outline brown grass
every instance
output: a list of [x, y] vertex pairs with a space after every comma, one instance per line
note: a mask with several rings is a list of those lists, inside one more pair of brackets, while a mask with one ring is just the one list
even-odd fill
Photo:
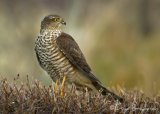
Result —
[[70, 93], [66, 93], [64, 97], [61, 97], [59, 93], [55, 93], [53, 90], [54, 86], [44, 86], [37, 81], [32, 82], [34, 83], [29, 82], [28, 78], [27, 77], [27, 81], [25, 84], [17, 85], [16, 82], [16, 78], [13, 83], [9, 83], [6, 79], [1, 80], [0, 83], [0, 114], [33, 114], [63, 114], [61, 113], [73, 114], [71, 113], [79, 114], [83, 113], [88, 114], [95, 114], [99, 113], [104, 114], [125, 114], [145, 114], [155, 114], [160, 113], [160, 96], [155, 97], [153, 98], [149, 98], [145, 96], [143, 92], [137, 90], [127, 91], [125, 89], [121, 89], [119, 90], [119, 94], [125, 99], [124, 103], [118, 103], [120, 102], [114, 100], [111, 96], [107, 96], [105, 97], [98, 94], [96, 95], [91, 95], [90, 93], [86, 92], [84, 94], [78, 95], [75, 94], [75, 89], [73, 88]]

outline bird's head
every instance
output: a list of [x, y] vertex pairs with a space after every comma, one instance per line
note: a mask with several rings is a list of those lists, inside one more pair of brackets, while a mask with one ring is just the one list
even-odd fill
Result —
[[64, 19], [57, 15], [49, 15], [45, 17], [44, 18], [41, 23], [41, 29], [55, 30], [60, 29], [61, 29], [62, 24], [63, 25], [66, 25], [66, 22], [63, 20]]

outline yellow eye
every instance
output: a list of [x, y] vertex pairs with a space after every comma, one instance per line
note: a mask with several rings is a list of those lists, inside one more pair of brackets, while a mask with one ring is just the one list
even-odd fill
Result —
[[57, 22], [61, 19], [59, 18], [54, 18], [54, 21]]

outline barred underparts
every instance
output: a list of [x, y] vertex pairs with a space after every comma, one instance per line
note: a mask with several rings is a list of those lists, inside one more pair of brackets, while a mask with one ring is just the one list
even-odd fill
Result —
[[60, 31], [56, 31], [44, 30], [39, 34], [37, 41], [36, 42], [36, 46], [35, 48], [37, 55], [38, 60], [42, 68], [46, 70], [53, 80], [54, 81], [58, 80], [60, 75], [60, 78], [63, 78], [63, 76], [68, 76], [68, 77], [76, 75], [76, 72], [72, 64], [70, 64], [69, 60], [64, 56], [63, 52], [61, 52], [56, 43], [56, 39], [61, 33]]

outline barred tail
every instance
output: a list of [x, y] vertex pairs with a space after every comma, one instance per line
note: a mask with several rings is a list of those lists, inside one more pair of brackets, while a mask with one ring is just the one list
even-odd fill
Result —
[[105, 96], [105, 95], [109, 95], [109, 93], [112, 97], [113, 95], [113, 98], [120, 101], [121, 102], [123, 102], [123, 98], [122, 98], [114, 93], [110, 91], [99, 83], [100, 82], [92, 82], [96, 89], [100, 92], [101, 92], [101, 94]]
[[[95, 81], [92, 81], [92, 83], [96, 89], [100, 92], [101, 92], [101, 94], [105, 96], [105, 95], [109, 95], [109, 93], [112, 97], [113, 95], [113, 98], [120, 101], [121, 102], [123, 102], [123, 98], [122, 98], [114, 93], [110, 91], [101, 84], [97, 79], [97, 81], [93, 80]], [[94, 75], [90, 73], [90, 75], [93, 75], [94, 77]]]

